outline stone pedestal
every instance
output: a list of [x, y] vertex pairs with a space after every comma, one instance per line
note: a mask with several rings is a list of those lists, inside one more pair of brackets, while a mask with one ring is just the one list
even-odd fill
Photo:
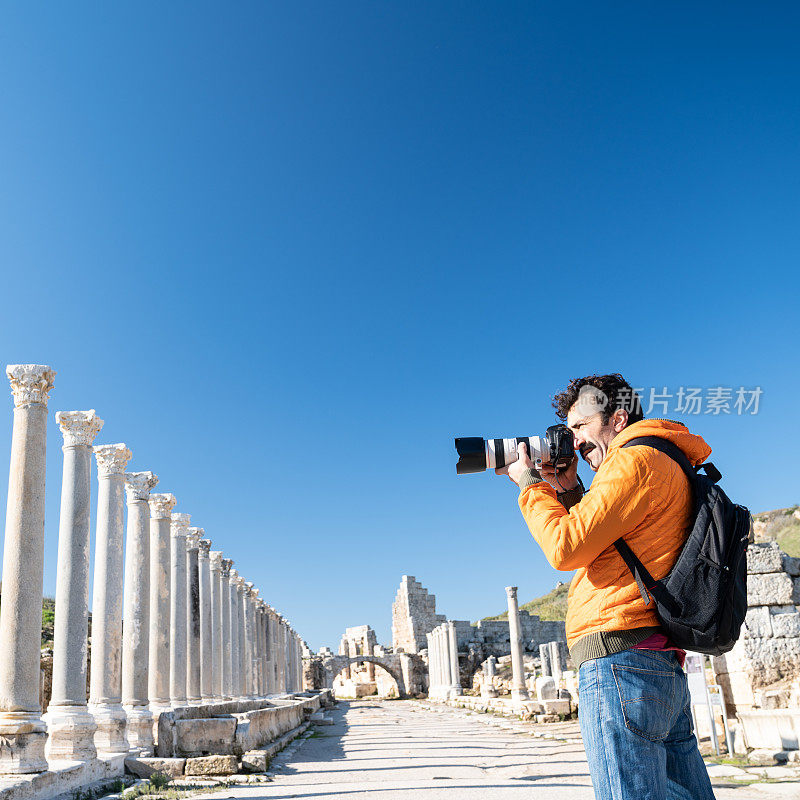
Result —
[[187, 608], [186, 541], [190, 520], [190, 514], [172, 512], [171, 517], [171, 579], [170, 602], [170, 702], [173, 709], [187, 705], [186, 689], [187, 683]]
[[59, 531], [54, 636], [52, 693], [46, 717], [48, 730], [46, 753], [48, 760], [91, 761], [96, 757], [94, 738], [96, 724], [88, 709], [86, 696], [89, 570], [91, 445], [104, 422], [91, 411], [57, 412], [56, 418], [64, 437], [64, 458]]
[[132, 455], [124, 443], [94, 446], [98, 472], [98, 505], [96, 531], [94, 583], [92, 610], [92, 649], [90, 686], [90, 710], [96, 721], [95, 745], [99, 754], [110, 755], [129, 752], [126, 731], [127, 717], [121, 703], [121, 667], [123, 600], [123, 565], [124, 471]]
[[149, 497], [151, 489], [158, 483], [158, 479], [151, 471], [127, 473], [124, 477], [127, 502], [127, 530], [125, 576], [122, 672], [122, 701], [127, 717], [127, 736], [131, 754], [141, 758], [153, 755], [153, 717], [149, 707], [148, 685], [150, 618], [150, 518]]
[[0, 761], [0, 774], [18, 774], [39, 772], [48, 769], [44, 754], [46, 730], [41, 714], [39, 695], [44, 544], [44, 517], [47, 408], [48, 394], [53, 385], [54, 371], [43, 365], [9, 365], [6, 370], [14, 398], [14, 413], [2, 574], [3, 590], [0, 614]]
[[171, 580], [170, 559], [170, 515], [177, 501], [173, 494], [151, 494], [149, 499], [150, 515], [150, 610], [148, 687], [149, 707], [156, 725], [160, 712], [170, 709], [170, 586]]
[[507, 596], [512, 664], [512, 680], [511, 693], [513, 702], [518, 703], [529, 701], [530, 699], [524, 679], [524, 672], [522, 640], [517, 594], [517, 587], [506, 587]]
[[200, 619], [199, 576], [199, 542], [204, 532], [202, 528], [190, 527], [186, 540], [187, 560], [186, 564], [187, 586], [187, 700], [190, 705], [199, 705], [201, 701], [200, 670]]

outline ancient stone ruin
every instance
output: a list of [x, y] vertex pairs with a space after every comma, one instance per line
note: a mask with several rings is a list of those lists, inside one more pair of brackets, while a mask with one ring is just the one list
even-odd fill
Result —
[[791, 557], [781, 551], [775, 542], [757, 542], [748, 547], [748, 609], [740, 640], [729, 653], [713, 659], [713, 668], [718, 682], [722, 687], [729, 714], [737, 718], [743, 729], [744, 742], [751, 748], [797, 749], [800, 745], [800, 611], [800, 559]]
[[[93, 445], [104, 423], [93, 410], [59, 412], [54, 416], [64, 438], [53, 651], [46, 714], [42, 715], [40, 682], [44, 540], [45, 457], [49, 394], [56, 373], [45, 365], [10, 365], [6, 370], [15, 400], [0, 613], [0, 800], [50, 798], [121, 775], [125, 767], [147, 774], [153, 770], [147, 761], [158, 750], [160, 768], [174, 774], [205, 768], [193, 760], [217, 754], [235, 771], [248, 752], [290, 739], [326, 696], [302, 696], [302, 642], [288, 621], [242, 577], [220, 550], [213, 551], [203, 528], [191, 527], [189, 513], [175, 511], [175, 495], [152, 492], [159, 479], [152, 471], [126, 472], [132, 453], [124, 443]], [[87, 671], [92, 454], [97, 464], [97, 490], [90, 676]]]

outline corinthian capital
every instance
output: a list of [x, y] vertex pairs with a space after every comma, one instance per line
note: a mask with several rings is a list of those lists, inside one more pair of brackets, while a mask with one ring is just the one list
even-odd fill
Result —
[[98, 417], [94, 409], [86, 411], [63, 411], [57, 412], [55, 417], [64, 437], [64, 447], [81, 446], [91, 446], [95, 437], [105, 423]]
[[204, 529], [196, 527], [189, 527], [188, 530], [186, 540], [186, 547], [187, 551], [196, 550], [199, 548], [199, 542], [204, 533]]
[[174, 495], [169, 493], [159, 493], [155, 494], [151, 494], [149, 498], [149, 503], [151, 515], [151, 519], [170, 519], [171, 510], [176, 505], [176, 499]]
[[170, 526], [171, 536], [185, 538], [188, 533], [191, 516], [185, 513], [171, 512], [171, 524]]
[[199, 539], [199, 558], [209, 558], [209, 554], [211, 543], [211, 541], [207, 539]]
[[218, 572], [223, 570], [223, 564], [222, 551], [210, 551], [209, 555], [210, 565], [210, 570]]
[[232, 559], [222, 558], [221, 562], [222, 566], [222, 578], [229, 579], [232, 568], [234, 563]]
[[518, 587], [514, 586], [510, 586], [505, 588], [507, 595], [508, 599], [517, 600], [517, 595]]
[[53, 388], [55, 372], [48, 365], [22, 364], [7, 365], [6, 374], [10, 381], [15, 407], [21, 407], [36, 403], [47, 406], [49, 391]]
[[150, 491], [158, 482], [158, 477], [150, 471], [125, 473], [124, 477], [127, 502], [131, 503], [139, 501], [146, 501], [149, 499]]
[[93, 451], [97, 460], [98, 474], [99, 479], [124, 474], [126, 466], [132, 456], [131, 452], [124, 443], [117, 443], [115, 444], [101, 445], [93, 447]]

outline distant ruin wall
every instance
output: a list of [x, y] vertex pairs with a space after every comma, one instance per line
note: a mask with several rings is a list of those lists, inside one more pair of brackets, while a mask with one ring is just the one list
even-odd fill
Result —
[[403, 576], [392, 607], [392, 644], [395, 652], [418, 653], [427, 648], [426, 634], [431, 632], [438, 625], [447, 619], [444, 615], [436, 614], [435, 596], [431, 594], [412, 576]]
[[790, 686], [800, 678], [800, 614], [797, 607], [800, 602], [800, 559], [791, 557], [781, 551], [775, 542], [750, 544], [747, 556], [748, 578], [748, 611], [739, 641], [729, 653], [713, 659], [714, 670], [725, 695], [727, 705], [738, 710], [766, 706], [765, 689], [770, 686], [774, 695], [784, 695], [783, 699], [773, 700], [770, 704], [778, 707], [788, 705], [790, 695], [798, 693]]

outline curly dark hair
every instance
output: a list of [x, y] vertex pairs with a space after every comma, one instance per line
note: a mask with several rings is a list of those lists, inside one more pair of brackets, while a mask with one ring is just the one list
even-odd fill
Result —
[[612, 413], [619, 408], [628, 412], [628, 425], [644, 419], [639, 396], [619, 372], [605, 375], [592, 375], [580, 378], [572, 379], [565, 390], [556, 394], [553, 398], [553, 405], [556, 411], [556, 415], [562, 420], [566, 420], [568, 412], [578, 399], [582, 388], [586, 386], [594, 387], [604, 395], [608, 402], [601, 410], [603, 417], [603, 423], [607, 423]]

